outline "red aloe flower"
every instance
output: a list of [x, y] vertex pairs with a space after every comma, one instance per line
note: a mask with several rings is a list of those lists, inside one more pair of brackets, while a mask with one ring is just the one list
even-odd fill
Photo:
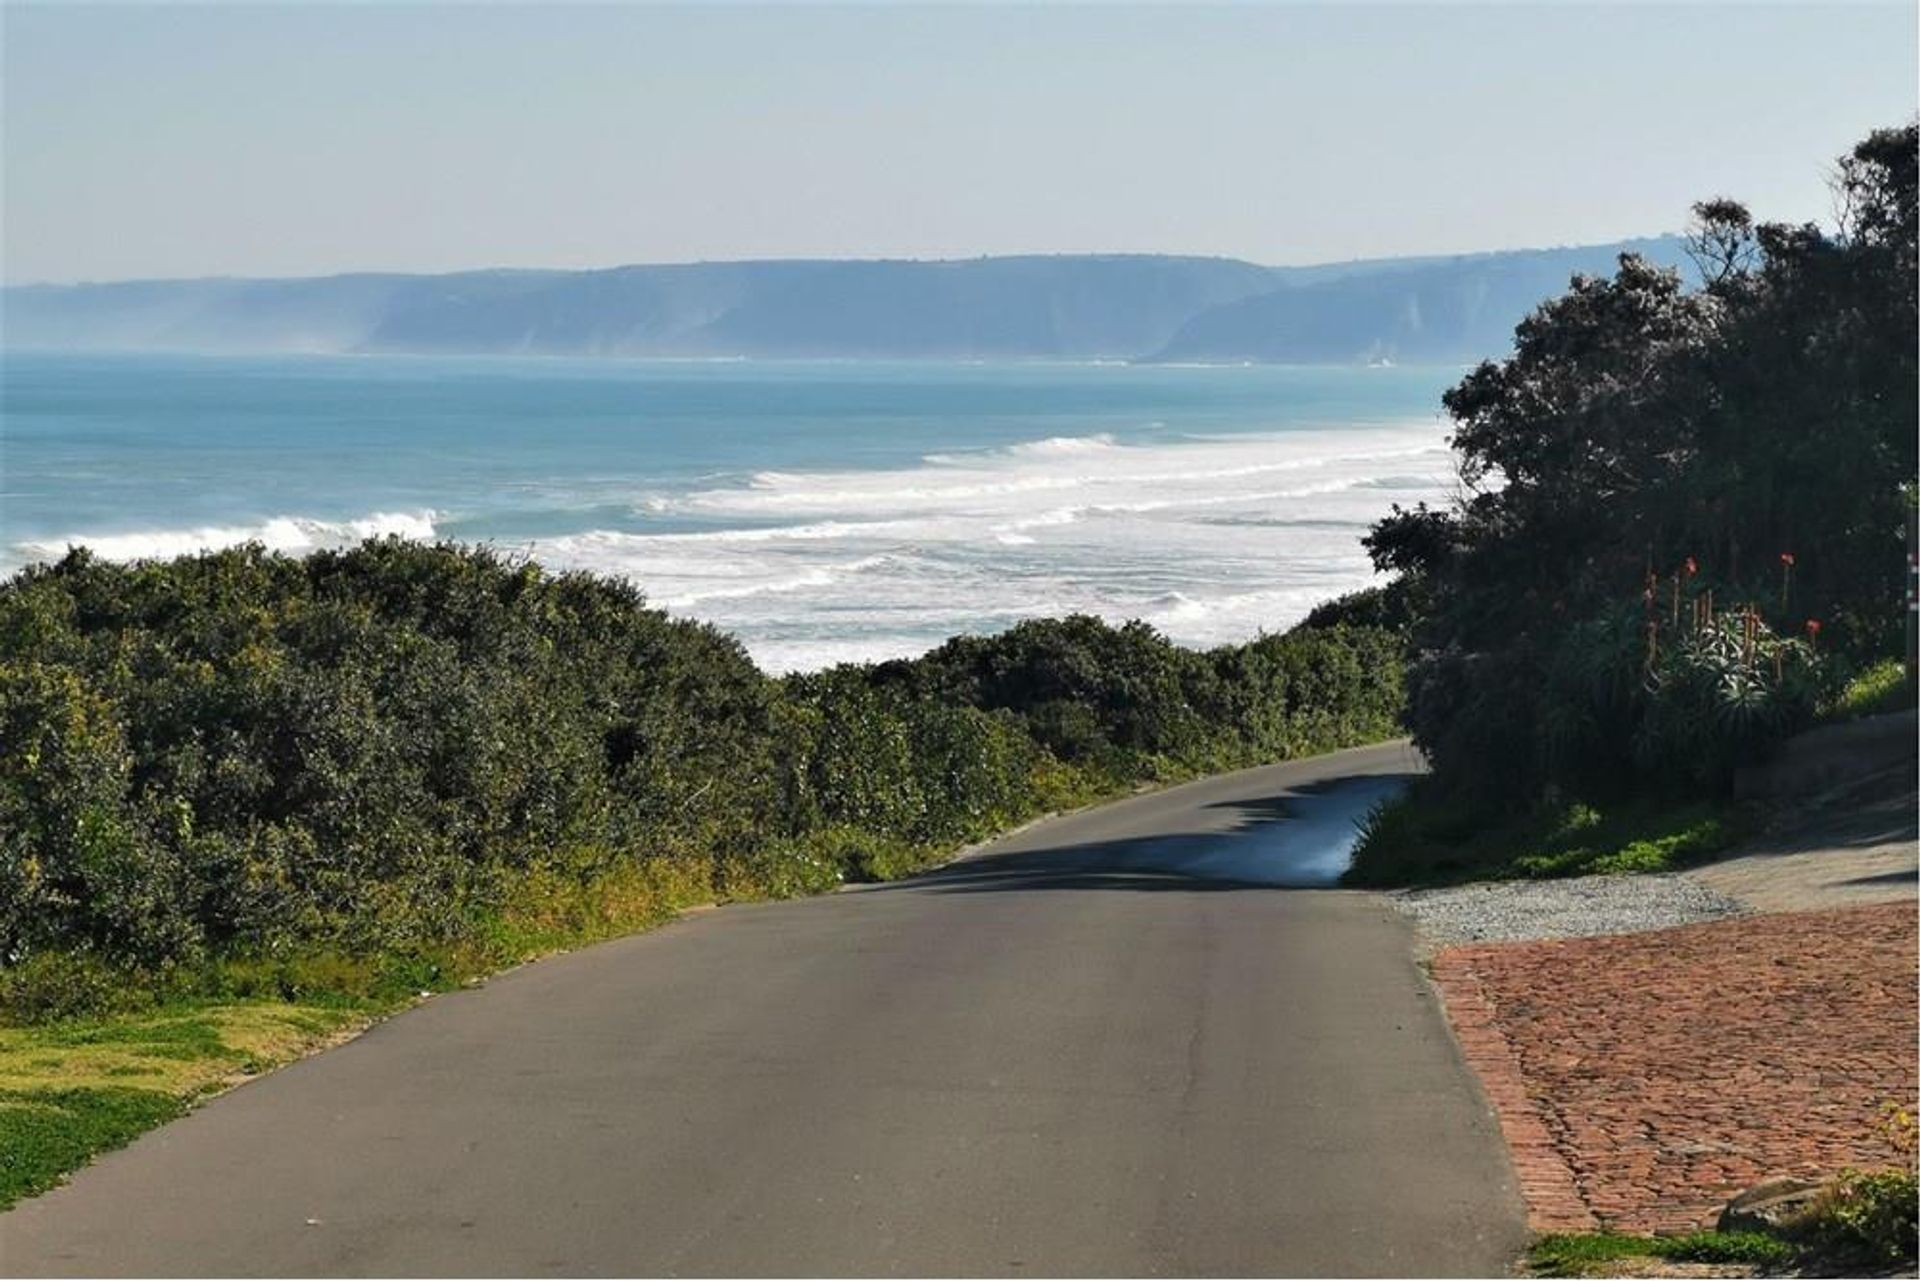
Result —
[[1695, 558], [1689, 556], [1686, 560], [1684, 566], [1685, 572], [1688, 577], [1696, 576], [1698, 572], [1698, 566]]
[[1793, 553], [1787, 552], [1780, 553], [1780, 560], [1783, 565], [1791, 569], [1795, 564], [1795, 558]]

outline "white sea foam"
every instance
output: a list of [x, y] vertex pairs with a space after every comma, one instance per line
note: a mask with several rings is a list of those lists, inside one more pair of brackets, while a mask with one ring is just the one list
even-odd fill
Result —
[[590, 531], [537, 543], [542, 559], [632, 576], [657, 604], [709, 620], [741, 636], [757, 659], [774, 671], [915, 654], [956, 633], [992, 631], [1024, 618], [1088, 611], [1116, 621], [1141, 617], [1180, 642], [1201, 645], [1238, 641], [1289, 626], [1324, 599], [1366, 584], [1372, 575], [1358, 535], [1393, 502], [1441, 501], [1454, 485], [1442, 425], [1423, 421], [1134, 445], [1103, 435], [1047, 438], [996, 450], [929, 454], [914, 466], [886, 470], [762, 471], [740, 483], [656, 496], [651, 513], [720, 526], [693, 532]]
[[297, 554], [324, 548], [346, 546], [369, 538], [393, 535], [419, 540], [434, 539], [437, 513], [430, 511], [381, 512], [355, 519], [331, 521], [296, 515], [274, 516], [256, 524], [100, 533], [77, 532], [66, 536], [16, 542], [9, 547], [7, 559], [17, 564], [58, 559], [69, 547], [86, 546], [104, 559], [120, 561], [167, 558], [257, 542], [271, 551]]
[[1017, 444], [1007, 448], [1004, 452], [1007, 456], [1025, 458], [1054, 458], [1084, 456], [1118, 448], [1114, 437], [1109, 433], [1098, 433], [1090, 436], [1074, 437], [1051, 437], [1036, 441]]

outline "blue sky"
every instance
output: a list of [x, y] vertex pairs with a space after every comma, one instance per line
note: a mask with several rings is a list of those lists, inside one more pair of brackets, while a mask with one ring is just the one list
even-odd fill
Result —
[[1154, 251], [1228, 255], [1275, 263], [1597, 241], [1678, 228], [1692, 199], [1731, 193], [1773, 219], [1826, 218], [1825, 168], [1867, 128], [1908, 119], [1916, 105], [1916, 9], [1907, 4], [1295, 4], [1153, 7], [255, 5], [118, 7], [7, 4], [4, 10], [4, 269], [8, 282], [229, 274], [278, 275], [795, 256], [959, 257], [1013, 252]]

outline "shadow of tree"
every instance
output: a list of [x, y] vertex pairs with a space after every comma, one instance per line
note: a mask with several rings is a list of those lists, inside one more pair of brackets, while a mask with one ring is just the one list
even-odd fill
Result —
[[1342, 866], [1357, 833], [1357, 823], [1375, 802], [1405, 786], [1416, 775], [1401, 773], [1329, 779], [1288, 788], [1267, 795], [1210, 802], [1189, 816], [1220, 815], [1182, 830], [1109, 840], [1071, 841], [1002, 853], [987, 853], [863, 892], [976, 893], [1058, 890], [1201, 893], [1289, 888], [1331, 888], [1339, 875], [1334, 860]]

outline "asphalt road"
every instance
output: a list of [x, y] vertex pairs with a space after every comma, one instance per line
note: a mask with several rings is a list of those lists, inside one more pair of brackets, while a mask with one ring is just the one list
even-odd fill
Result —
[[1418, 765], [1406, 748], [1387, 746], [1237, 774], [1036, 825], [932, 876], [810, 900], [714, 909], [655, 932], [525, 968], [392, 1019], [352, 1043], [244, 1086], [0, 1218], [0, 1269], [12, 1274], [273, 1275], [1487, 1275], [1502, 1272], [1524, 1243], [1521, 1206], [1497, 1130], [1411, 957], [1405, 924], [1366, 894], [1273, 886], [1327, 879], [1349, 813]]

